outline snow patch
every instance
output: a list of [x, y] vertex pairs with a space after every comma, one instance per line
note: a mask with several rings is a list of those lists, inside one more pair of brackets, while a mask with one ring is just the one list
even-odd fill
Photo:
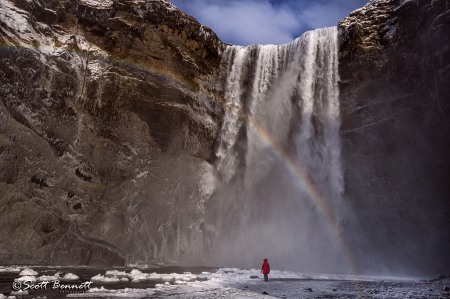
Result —
[[84, 5], [97, 8], [100, 9], [108, 9], [112, 8], [113, 1], [111, 0], [79, 0], [79, 2], [83, 5]]
[[21, 271], [20, 268], [10, 267], [4, 267], [0, 266], [0, 273], [6, 272], [13, 273], [19, 273]]

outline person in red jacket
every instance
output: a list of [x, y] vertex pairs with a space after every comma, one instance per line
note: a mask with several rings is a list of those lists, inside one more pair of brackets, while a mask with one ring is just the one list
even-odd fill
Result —
[[268, 259], [264, 259], [264, 264], [263, 262], [261, 271], [264, 275], [264, 280], [267, 281], [268, 281], [268, 275], [270, 272], [270, 266], [268, 262]]

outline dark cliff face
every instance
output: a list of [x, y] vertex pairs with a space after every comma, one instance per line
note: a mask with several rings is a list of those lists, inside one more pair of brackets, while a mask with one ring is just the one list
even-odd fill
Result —
[[396, 273], [417, 273], [443, 271], [449, 267], [450, 233], [450, 26], [450, 1], [418, 1], [382, 0], [370, 2], [339, 23], [340, 45], [340, 90], [342, 123], [341, 129], [346, 199], [353, 204], [359, 227], [359, 236], [348, 240], [349, 244], [361, 250], [352, 252], [361, 267]]
[[202, 248], [200, 227], [204, 211], [204, 203], [211, 194], [214, 148], [221, 109], [216, 100], [218, 93], [214, 80], [224, 46], [212, 31], [164, 0], [145, 1], [7, 0], [0, 4], [0, 187], [0, 263], [51, 263], [55, 264], [122, 265], [132, 259], [145, 261], [178, 259]]

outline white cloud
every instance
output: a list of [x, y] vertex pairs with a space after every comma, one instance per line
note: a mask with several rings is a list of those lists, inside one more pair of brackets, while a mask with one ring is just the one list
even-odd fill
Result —
[[207, 1], [203, 1], [202, 5], [197, 6], [196, 17], [200, 22], [213, 29], [223, 41], [235, 44], [246, 45], [256, 43], [266, 44], [267, 43], [281, 44], [289, 42], [293, 40], [292, 32], [298, 30], [301, 25], [294, 15], [293, 11], [289, 11], [284, 8], [275, 8], [269, 2], [245, 1], [233, 1], [226, 4], [218, 4]]
[[367, 0], [326, 0], [318, 1], [296, 0], [279, 0], [275, 5], [267, 0], [227, 0], [223, 1], [213, 0], [171, 0], [177, 7], [196, 18], [200, 23], [211, 28], [222, 40], [236, 45], [263, 44], [284, 44], [292, 41], [308, 30], [332, 26], [336, 26], [338, 22], [355, 9], [363, 6]]
[[337, 3], [329, 3], [325, 4], [313, 4], [300, 12], [299, 17], [303, 25], [304, 26], [313, 29], [328, 27], [333, 26], [337, 26], [338, 21], [342, 19], [348, 15], [353, 10], [348, 8], [344, 6], [341, 6]]

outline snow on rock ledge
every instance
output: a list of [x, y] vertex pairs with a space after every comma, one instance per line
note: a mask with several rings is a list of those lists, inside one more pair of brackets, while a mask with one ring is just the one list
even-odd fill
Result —
[[98, 9], [108, 9], [112, 8], [113, 2], [114, 1], [108, 0], [77, 0], [81, 3], [80, 4], [88, 6], [97, 8]]
[[342, 45], [348, 39], [356, 40], [358, 45], [358, 50], [365, 52], [381, 51], [385, 47], [392, 44], [396, 36], [397, 28], [397, 18], [392, 15], [393, 11], [397, 9], [399, 5], [398, 0], [372, 0], [361, 8], [354, 11], [346, 18], [339, 22], [340, 36], [345, 38], [340, 40]]

